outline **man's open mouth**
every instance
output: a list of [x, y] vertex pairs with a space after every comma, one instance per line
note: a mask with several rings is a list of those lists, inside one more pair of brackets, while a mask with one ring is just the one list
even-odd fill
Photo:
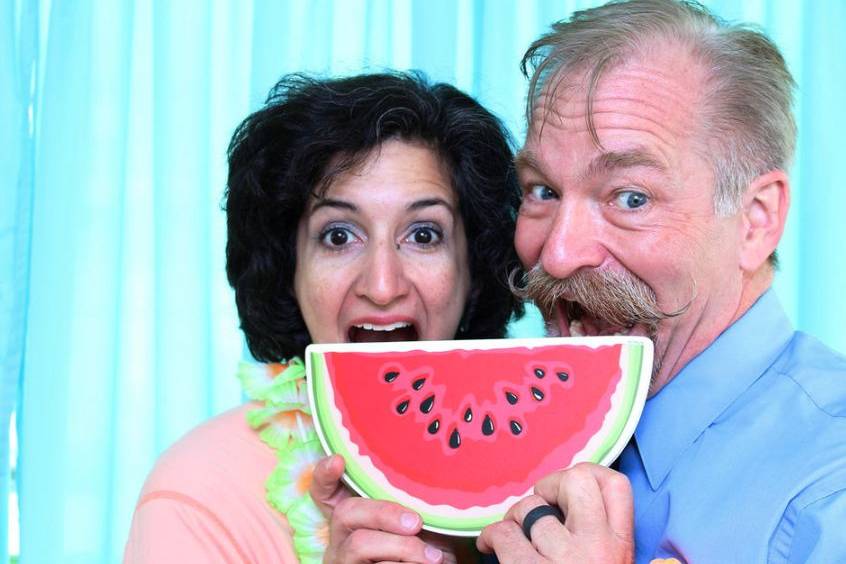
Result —
[[413, 323], [409, 322], [398, 322], [382, 325], [367, 323], [354, 324], [350, 327], [347, 334], [349, 342], [356, 343], [383, 342], [408, 341], [415, 341], [419, 339], [418, 332]]
[[560, 300], [557, 305], [554, 319], [547, 325], [547, 329], [551, 336], [577, 337], [588, 336], [647, 335], [646, 328], [635, 324], [622, 324], [604, 319], [590, 313], [579, 302], [564, 300]]

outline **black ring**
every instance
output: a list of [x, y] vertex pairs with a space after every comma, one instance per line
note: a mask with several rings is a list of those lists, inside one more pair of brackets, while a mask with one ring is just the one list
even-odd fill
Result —
[[564, 521], [563, 515], [561, 511], [557, 506], [547, 505], [540, 505], [529, 511], [524, 518], [522, 524], [522, 529], [527, 539], [531, 542], [531, 529], [536, 522], [543, 517], [548, 516], [553, 516], [557, 518], [559, 522], [563, 523]]

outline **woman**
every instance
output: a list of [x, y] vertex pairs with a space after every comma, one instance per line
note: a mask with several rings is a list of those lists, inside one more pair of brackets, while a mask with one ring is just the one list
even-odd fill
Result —
[[[235, 292], [240, 319], [252, 356], [268, 365], [240, 371], [245, 390], [255, 402], [228, 412], [193, 430], [160, 458], [139, 499], [125, 556], [126, 562], [287, 562], [319, 560], [325, 549], [328, 562], [359, 559], [441, 561], [444, 555], [420, 535], [420, 517], [392, 504], [367, 499], [335, 505], [333, 501], [348, 495], [326, 480], [320, 485], [333, 495], [316, 507], [307, 494], [312, 468], [321, 454], [304, 405], [301, 358], [308, 343], [502, 337], [510, 317], [523, 311], [508, 289], [505, 276], [518, 264], [511, 242], [519, 199], [506, 132], [499, 121], [472, 99], [447, 84], [429, 85], [417, 75], [381, 74], [321, 81], [302, 76], [284, 77], [271, 92], [265, 107], [247, 118], [236, 131], [229, 149], [227, 274]], [[325, 476], [336, 477], [343, 461], [327, 458]], [[399, 530], [391, 531], [380, 520], [397, 514]]]

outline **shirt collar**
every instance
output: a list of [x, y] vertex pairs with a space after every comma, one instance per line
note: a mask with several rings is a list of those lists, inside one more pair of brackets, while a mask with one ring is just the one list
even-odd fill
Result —
[[708, 347], [693, 359], [653, 397], [647, 401], [635, 435], [642, 462], [652, 489], [656, 490], [666, 477], [676, 460], [725, 409], [770, 367], [792, 337], [793, 330], [774, 291], [768, 289], [748, 311], [730, 326]]

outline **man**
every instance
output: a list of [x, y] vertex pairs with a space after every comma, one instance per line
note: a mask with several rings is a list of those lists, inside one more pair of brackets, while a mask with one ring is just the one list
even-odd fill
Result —
[[[477, 543], [482, 551], [495, 552], [501, 561], [618, 562], [671, 558], [692, 562], [846, 562], [846, 361], [806, 335], [793, 332], [770, 286], [790, 198], [787, 170], [794, 149], [795, 127], [791, 110], [793, 81], [777, 48], [759, 32], [719, 22], [701, 6], [671, 0], [631, 0], [579, 12], [531, 45], [522, 64], [531, 71], [528, 135], [517, 162], [524, 193], [515, 246], [530, 273], [524, 292], [541, 306], [554, 335], [634, 333], [651, 336], [657, 349], [651, 393], [633, 440], [621, 457], [618, 472], [586, 464], [542, 480], [534, 495], [516, 504], [502, 522], [487, 527]], [[546, 516], [525, 518], [530, 511], [547, 503], [560, 506], [564, 521]]]

